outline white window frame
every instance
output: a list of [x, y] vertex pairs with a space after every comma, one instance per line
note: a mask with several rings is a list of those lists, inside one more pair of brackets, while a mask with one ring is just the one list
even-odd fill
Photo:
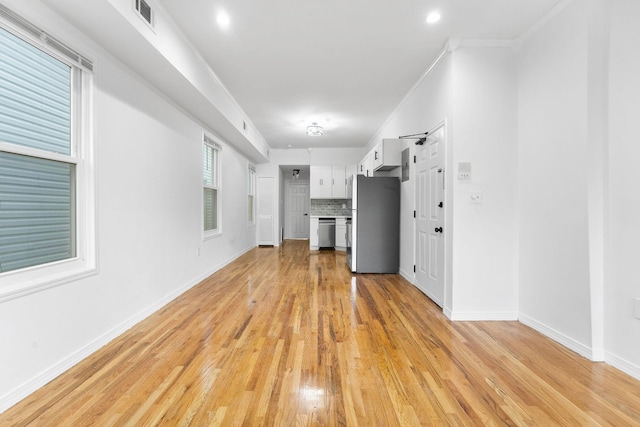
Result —
[[97, 273], [96, 236], [96, 226], [95, 222], [96, 206], [93, 140], [93, 110], [92, 106], [93, 66], [91, 62], [7, 8], [0, 5], [0, 27], [72, 68], [72, 112], [71, 153], [67, 155], [17, 145], [0, 141], [0, 151], [62, 162], [75, 165], [75, 257], [16, 270], [0, 273], [0, 302], [17, 298], [46, 289], [66, 284]]
[[[247, 201], [247, 221], [249, 226], [254, 226], [256, 223], [256, 168], [252, 164], [248, 164], [248, 178]], [[249, 200], [253, 200], [250, 205]]]
[[[201, 220], [201, 225], [203, 232], [203, 240], [218, 237], [222, 235], [222, 217], [221, 213], [222, 199], [222, 175], [221, 171], [222, 167], [221, 157], [222, 153], [222, 146], [217, 139], [206, 133], [203, 133], [203, 156], [202, 160], [203, 170], [203, 176], [202, 180], [203, 186], [202, 190], [204, 195], [204, 190], [208, 188], [211, 189], [216, 190], [216, 220], [217, 226], [215, 229], [205, 230], [204, 197], [202, 197]], [[206, 185], [204, 174], [205, 163], [204, 152], [205, 147], [209, 147], [217, 152], [215, 159], [213, 183], [213, 186]]]

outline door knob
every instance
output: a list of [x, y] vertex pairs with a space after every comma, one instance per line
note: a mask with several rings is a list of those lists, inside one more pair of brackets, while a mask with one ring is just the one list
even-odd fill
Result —
[[434, 231], [438, 233], [442, 233], [443, 232], [443, 228], [441, 227], [436, 227]]

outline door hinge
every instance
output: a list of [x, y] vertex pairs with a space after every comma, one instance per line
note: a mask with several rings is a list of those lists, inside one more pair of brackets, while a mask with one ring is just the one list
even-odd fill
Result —
[[414, 265], [413, 267], [413, 271], [415, 274], [416, 270], [416, 265]]
[[417, 156], [414, 155], [413, 158], [413, 162], [414, 164], [417, 163]]
[[414, 210], [413, 213], [413, 217], [416, 218], [416, 210]]

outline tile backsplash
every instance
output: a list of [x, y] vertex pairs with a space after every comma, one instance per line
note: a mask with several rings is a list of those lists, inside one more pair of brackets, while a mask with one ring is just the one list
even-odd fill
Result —
[[323, 215], [332, 216], [351, 216], [351, 200], [347, 199], [310, 199], [310, 215], [319, 216]]

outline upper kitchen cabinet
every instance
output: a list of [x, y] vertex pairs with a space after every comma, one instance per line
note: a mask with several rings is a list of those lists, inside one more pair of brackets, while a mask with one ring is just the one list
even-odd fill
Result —
[[310, 196], [312, 199], [325, 198], [332, 198], [332, 166], [310, 166]]
[[374, 151], [372, 150], [364, 157], [358, 165], [358, 174], [360, 174], [369, 177], [373, 176], [373, 163]]
[[[346, 171], [348, 167], [342, 166], [310, 166], [310, 197], [313, 199], [342, 199], [346, 198]], [[355, 167], [351, 167], [350, 170], [355, 170]]]
[[401, 139], [383, 139], [381, 143], [376, 146], [372, 151], [374, 157], [370, 160], [373, 162], [372, 169], [374, 171], [388, 171], [401, 166]]

